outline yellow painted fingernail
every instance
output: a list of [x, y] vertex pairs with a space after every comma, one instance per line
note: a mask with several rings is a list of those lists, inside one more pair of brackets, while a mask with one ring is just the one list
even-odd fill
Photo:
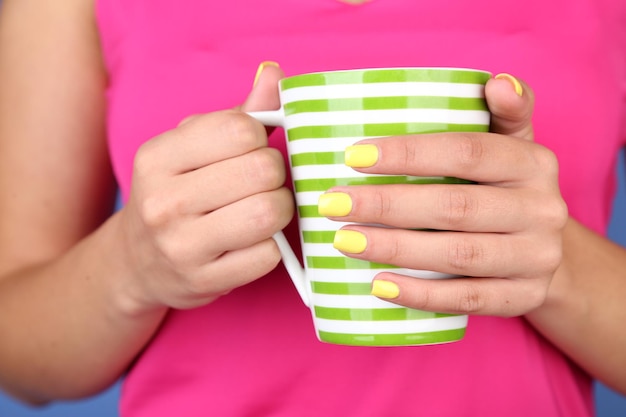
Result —
[[266, 67], [270, 66], [279, 67], [279, 63], [272, 61], [263, 61], [259, 66], [255, 75], [253, 86], [256, 86], [261, 74]]
[[395, 298], [399, 296], [400, 292], [398, 285], [393, 282], [389, 281], [379, 280], [374, 280], [372, 284], [371, 295], [378, 297], [387, 299], [391, 299]]
[[322, 216], [331, 217], [348, 215], [352, 210], [352, 201], [350, 195], [340, 192], [330, 192], [321, 195], [318, 200], [318, 213]]
[[333, 245], [334, 248], [343, 252], [355, 254], [362, 253], [366, 249], [367, 245], [367, 240], [366, 236], [362, 233], [356, 231], [350, 230], [338, 230], [335, 234]]
[[505, 73], [502, 73], [497, 75], [493, 78], [498, 79], [505, 79], [509, 81], [512, 84], [517, 95], [521, 97], [523, 94], [523, 88], [520, 82], [513, 76], [509, 74]]
[[379, 154], [377, 146], [370, 144], [365, 144], [361, 145], [356, 145], [350, 146], [345, 149], [345, 164], [350, 167], [359, 168], [372, 167], [378, 160]]

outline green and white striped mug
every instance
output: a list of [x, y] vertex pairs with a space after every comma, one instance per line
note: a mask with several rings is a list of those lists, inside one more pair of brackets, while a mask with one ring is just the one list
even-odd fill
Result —
[[299, 226], [305, 264], [303, 268], [281, 232], [274, 236], [281, 252], [283, 262], [305, 304], [311, 309], [315, 330], [320, 341], [336, 344], [366, 346], [402, 346], [446, 343], [462, 339], [467, 325], [467, 316], [427, 312], [402, 307], [370, 295], [371, 282], [376, 274], [386, 271], [423, 278], [439, 279], [451, 276], [431, 271], [417, 271], [345, 257], [333, 247], [334, 234], [344, 223], [329, 220], [318, 213], [317, 206], [319, 197], [330, 188], [337, 185], [450, 183], [463, 182], [456, 178], [369, 175], [358, 173], [344, 164], [344, 149], [363, 138], [454, 131], [489, 131], [490, 116], [484, 96], [484, 87], [491, 74], [485, 71], [457, 68], [381, 68], [323, 72], [298, 75], [282, 79], [279, 84], [281, 108], [275, 111], [251, 112], [252, 116], [269, 126], [282, 126], [286, 132], [287, 147], [296, 200]]

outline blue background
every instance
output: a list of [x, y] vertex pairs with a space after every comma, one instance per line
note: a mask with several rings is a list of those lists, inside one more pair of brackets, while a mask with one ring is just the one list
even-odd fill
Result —
[[[22, 405], [0, 394], [0, 417], [118, 417], [117, 405], [121, 384], [117, 384], [109, 390], [95, 398], [74, 403], [66, 403], [56, 404], [40, 409], [33, 409]], [[626, 247], [626, 167], [624, 163], [625, 152], [622, 151], [618, 171], [620, 180], [619, 189], [614, 206], [614, 213], [609, 232], [609, 237]], [[597, 417], [626, 417], [626, 397], [620, 395], [600, 384], [596, 384], [597, 410]]]

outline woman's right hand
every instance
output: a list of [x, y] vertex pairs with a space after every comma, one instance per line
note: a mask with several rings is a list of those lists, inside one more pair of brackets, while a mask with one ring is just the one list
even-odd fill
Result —
[[[142, 310], [163, 306], [185, 309], [203, 305], [235, 288], [261, 277], [272, 270], [281, 259], [272, 235], [286, 226], [293, 216], [293, 197], [285, 186], [285, 166], [280, 151], [268, 147], [266, 128], [262, 124], [239, 110], [228, 110], [188, 118], [176, 128], [158, 136], [142, 145], [136, 154], [131, 192], [128, 202], [120, 214], [128, 264], [134, 278], [126, 292], [135, 307]], [[278, 103], [276, 84], [282, 73], [277, 67], [265, 71], [245, 104], [244, 109], [273, 106]]]

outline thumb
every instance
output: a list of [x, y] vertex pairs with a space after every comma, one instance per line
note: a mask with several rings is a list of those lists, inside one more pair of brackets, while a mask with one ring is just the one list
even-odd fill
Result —
[[508, 74], [499, 74], [488, 81], [485, 87], [485, 94], [488, 106], [492, 115], [490, 131], [492, 132], [528, 140], [533, 140], [534, 136], [533, 133], [532, 118], [534, 106], [534, 94], [531, 88], [527, 84]]
[[274, 110], [280, 107], [278, 84], [279, 80], [283, 78], [284, 74], [277, 63], [270, 61], [265, 61], [259, 65], [252, 89], [244, 103], [241, 107], [241, 111], [270, 110]]

